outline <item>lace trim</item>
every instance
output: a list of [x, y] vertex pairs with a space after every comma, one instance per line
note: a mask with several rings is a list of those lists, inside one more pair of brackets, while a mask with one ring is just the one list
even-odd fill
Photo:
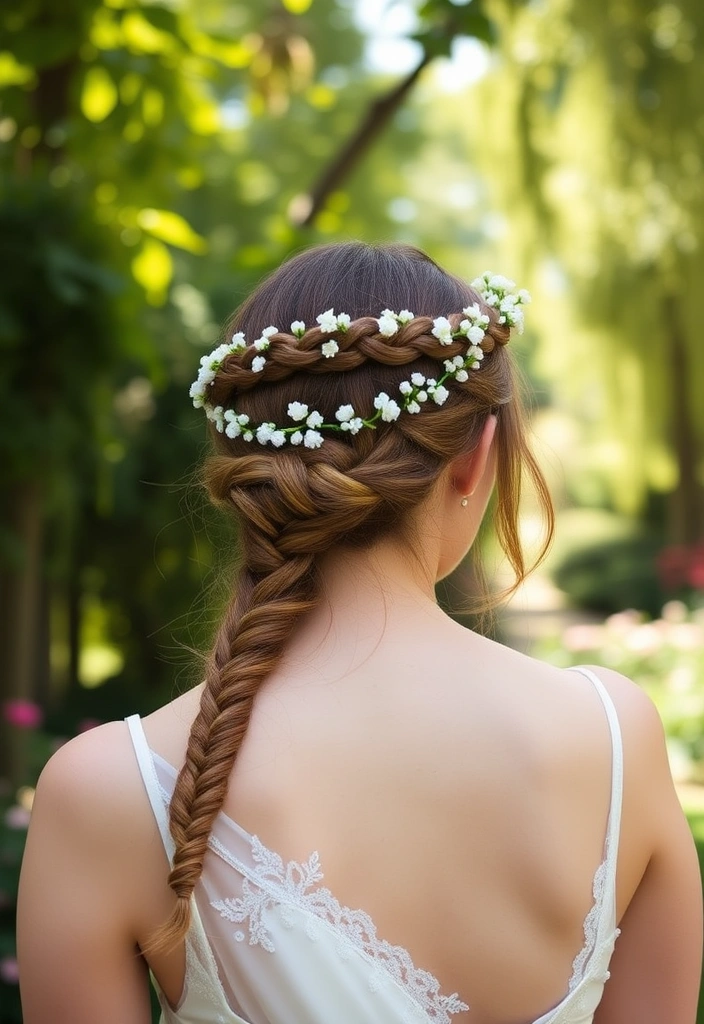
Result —
[[[399, 985], [411, 995], [432, 1021], [442, 1024], [451, 1024], [450, 1016], [470, 1009], [455, 993], [447, 997], [441, 994], [438, 980], [427, 971], [415, 967], [407, 950], [378, 937], [371, 917], [363, 910], [353, 910], [342, 905], [327, 888], [316, 886], [323, 878], [318, 852], [313, 853], [305, 864], [292, 861], [285, 864], [280, 856], [263, 845], [257, 837], [252, 836], [251, 847], [255, 870], [249, 869], [240, 862], [213, 836], [208, 843], [212, 849], [243, 876], [241, 897], [212, 901], [211, 905], [223, 918], [237, 924], [246, 924], [249, 932], [249, 945], [259, 945], [270, 953], [275, 952], [274, 944], [264, 922], [264, 912], [280, 903], [296, 907], [328, 923], [356, 949], [387, 971]], [[236, 940], [243, 941], [244, 933], [235, 933]]]
[[[584, 979], [589, 962], [596, 948], [604, 904], [607, 894], [607, 877], [612, 866], [610, 852], [611, 843], [608, 838], [605, 847], [604, 859], [595, 872], [592, 890], [594, 901], [584, 921], [584, 944], [574, 960], [567, 993], [572, 993]], [[620, 929], [616, 929], [614, 936], [614, 942], [620, 933]], [[606, 975], [602, 980], [608, 980], [608, 970]]]

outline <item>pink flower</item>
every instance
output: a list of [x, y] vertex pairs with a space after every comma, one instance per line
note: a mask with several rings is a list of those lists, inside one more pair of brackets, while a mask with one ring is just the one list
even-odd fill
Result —
[[17, 959], [13, 957], [5, 957], [0, 962], [0, 979], [8, 984], [17, 984], [19, 980], [19, 972]]
[[14, 805], [6, 811], [4, 819], [6, 825], [13, 830], [23, 830], [28, 828], [31, 814], [28, 809], [20, 805]]
[[34, 729], [39, 727], [43, 721], [43, 713], [41, 708], [37, 704], [22, 698], [7, 700], [3, 706], [3, 714], [6, 721], [19, 728], [28, 729]]

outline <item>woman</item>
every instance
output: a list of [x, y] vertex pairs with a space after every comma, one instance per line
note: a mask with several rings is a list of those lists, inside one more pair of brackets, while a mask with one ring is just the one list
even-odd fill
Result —
[[527, 447], [508, 348], [511, 327], [520, 329], [527, 294], [488, 274], [468, 288], [414, 249], [345, 244], [299, 254], [259, 287], [228, 327], [225, 343], [204, 359], [190, 395], [210, 420], [215, 452], [205, 470], [212, 499], [237, 514], [242, 567], [209, 658], [204, 683], [143, 720], [107, 724], [76, 739], [56, 753], [39, 782], [21, 883], [19, 918], [20, 975], [26, 1024], [147, 1024], [149, 967], [158, 985], [164, 1020], [173, 1024], [388, 1024], [467, 1021], [473, 1024], [694, 1024], [701, 946], [701, 901], [696, 856], [670, 779], [660, 722], [639, 688], [613, 671], [564, 671], [534, 661], [459, 626], [438, 609], [433, 587], [459, 563], [474, 540], [496, 481], [498, 534], [519, 579], [525, 575], [517, 528], [519, 481], [527, 469], [550, 516], [544, 485]]

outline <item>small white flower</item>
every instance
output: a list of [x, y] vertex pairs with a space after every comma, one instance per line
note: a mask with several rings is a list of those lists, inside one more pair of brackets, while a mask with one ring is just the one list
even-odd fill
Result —
[[289, 440], [292, 445], [300, 445], [303, 441], [303, 434], [299, 429], [291, 434]]
[[239, 424], [235, 421], [229, 421], [225, 429], [225, 433], [229, 438], [233, 439], [239, 436], [241, 432], [241, 428]]
[[257, 351], [263, 351], [267, 350], [270, 346], [270, 342], [268, 338], [262, 336], [262, 337], [254, 341], [253, 346]]
[[335, 414], [336, 419], [341, 422], [345, 422], [351, 420], [354, 416], [354, 410], [353, 406], [348, 404], [339, 407]]
[[427, 386], [429, 390], [435, 387], [437, 383], [437, 381], [433, 378], [428, 378], [426, 382]]
[[357, 417], [347, 421], [343, 422], [341, 426], [343, 430], [347, 430], [355, 436], [363, 427], [364, 425], [362, 418]]
[[485, 352], [478, 346], [471, 346], [468, 350], [467, 357], [473, 357], [476, 361], [481, 362], [484, 358]]
[[218, 432], [223, 433], [225, 424], [224, 415], [224, 410], [222, 406], [217, 406], [212, 411], [212, 416], [210, 417], [214, 423]]
[[235, 352], [239, 351], [246, 347], [245, 336], [243, 332], [238, 332], [232, 335], [231, 342], [231, 347], [234, 353]]
[[330, 340], [322, 345], [321, 349], [322, 353], [325, 358], [330, 358], [335, 356], [339, 350], [339, 344], [334, 340]]
[[420, 390], [416, 396], [416, 400], [422, 403], [428, 400], [428, 392], [424, 390]]
[[256, 373], [261, 372], [264, 368], [266, 361], [265, 357], [261, 356], [256, 356], [253, 360], [251, 366], [251, 370]]
[[497, 292], [501, 291], [510, 292], [517, 286], [515, 282], [501, 275], [491, 275], [488, 280], [488, 288]]
[[396, 314], [389, 310], [384, 310], [378, 319], [379, 331], [380, 334], [385, 337], [389, 337], [395, 334], [398, 330], [399, 325], [396, 318]]
[[351, 322], [350, 316], [346, 313], [340, 313], [337, 317], [337, 326], [338, 330], [344, 333], [349, 327]]
[[530, 304], [532, 300], [530, 293], [525, 289], [520, 289], [517, 294], [517, 301], [522, 304]]
[[414, 400], [409, 403], [406, 407], [406, 411], [412, 414], [418, 414], [421, 410], [421, 406], [418, 402]]
[[305, 332], [305, 322], [298, 320], [296, 320], [291, 323], [291, 333], [299, 338], [302, 337]]
[[485, 331], [480, 325], [473, 325], [468, 329], [467, 334], [468, 339], [474, 346], [479, 345], [485, 336]]
[[323, 442], [323, 437], [317, 430], [307, 430], [304, 437], [304, 443], [305, 447], [313, 449], [321, 446]]
[[414, 319], [414, 314], [408, 310], [404, 309], [399, 312], [397, 316], [399, 323], [404, 324], [409, 322]]
[[416, 372], [411, 375], [411, 381], [415, 387], [422, 387], [426, 383], [426, 379], [424, 375], [420, 373]]
[[306, 404], [298, 402], [293, 402], [288, 405], [287, 413], [289, 417], [295, 421], [302, 421], [308, 416], [309, 410]]
[[399, 391], [402, 395], [406, 396], [412, 393], [413, 389], [413, 386], [410, 381], [404, 381], [399, 384]]
[[439, 317], [434, 319], [433, 324], [432, 335], [435, 336], [442, 345], [447, 345], [452, 344], [453, 339], [452, 334], [452, 328], [449, 321], [446, 317]]
[[383, 409], [390, 400], [389, 396], [386, 392], [381, 392], [375, 397], [373, 402], [374, 406], [377, 410]]
[[333, 308], [330, 309], [319, 315], [318, 315], [316, 319], [322, 333], [334, 333], [338, 328], [337, 317], [335, 316]]
[[249, 416], [246, 414], [240, 414], [236, 417], [238, 423], [242, 426], [246, 426], [249, 422]]
[[248, 442], [252, 441], [254, 437], [254, 433], [250, 430], [246, 430], [242, 435], [243, 439]]
[[455, 374], [455, 380], [462, 383], [468, 381], [468, 372], [464, 369], [460, 369]]
[[312, 428], [316, 428], [322, 425], [324, 421], [323, 416], [319, 412], [314, 410], [308, 416], [306, 420], [306, 425]]
[[382, 420], [386, 422], [391, 422], [396, 420], [400, 414], [401, 410], [398, 404], [393, 400], [389, 400], [383, 407], [381, 411], [382, 415], [381, 416]]
[[435, 403], [440, 406], [443, 405], [449, 396], [449, 390], [440, 384], [434, 390], [432, 394], [432, 398]]
[[268, 422], [260, 424], [256, 431], [256, 437], [258, 442], [265, 445], [271, 438], [276, 428], [275, 424]]
[[267, 326], [262, 332], [262, 338], [268, 338], [277, 333], [278, 333], [278, 328], [274, 326]]
[[271, 435], [270, 440], [272, 444], [276, 447], [281, 447], [285, 443], [286, 437], [284, 431], [280, 430], [275, 430]]

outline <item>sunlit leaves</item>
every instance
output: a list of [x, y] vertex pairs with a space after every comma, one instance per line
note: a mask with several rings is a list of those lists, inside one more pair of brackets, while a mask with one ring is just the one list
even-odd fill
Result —
[[0, 52], [0, 88], [9, 85], [28, 85], [35, 80], [35, 74], [33, 68], [26, 64], [20, 64], [15, 58], [13, 54], [7, 51]]
[[195, 232], [183, 217], [172, 211], [145, 208], [141, 210], [137, 216], [137, 224], [146, 232], [163, 241], [195, 254], [201, 254], [207, 251], [207, 243], [204, 238]]
[[115, 84], [105, 68], [97, 66], [89, 69], [85, 76], [80, 100], [82, 112], [88, 120], [94, 123], [99, 123], [105, 120], [114, 109], [118, 101], [118, 92]]
[[168, 249], [165, 245], [153, 238], [145, 239], [138, 254], [132, 261], [131, 267], [134, 278], [144, 288], [148, 301], [153, 305], [161, 305], [166, 301], [167, 291], [173, 277], [173, 262]]

